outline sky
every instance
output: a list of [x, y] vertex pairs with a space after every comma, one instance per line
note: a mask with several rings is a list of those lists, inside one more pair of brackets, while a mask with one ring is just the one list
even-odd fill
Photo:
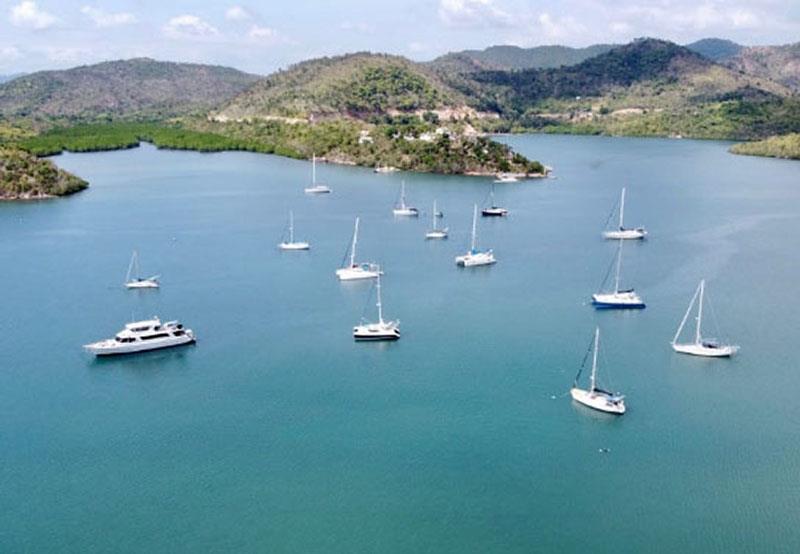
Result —
[[228, 65], [261, 75], [309, 58], [364, 50], [393, 53], [425, 61], [452, 50], [479, 49], [496, 44], [511, 44], [526, 47], [547, 44], [582, 46], [597, 43], [622, 43], [641, 36], [659, 37], [684, 44], [705, 37], [724, 37], [748, 45], [781, 44], [800, 41], [800, 0], [412, 0], [388, 2], [384, 0], [250, 0], [246, 1], [192, 0], [122, 0], [100, 1], [40, 0], [0, 0], [0, 74], [64, 68], [107, 60], [147, 56], [155, 59]]

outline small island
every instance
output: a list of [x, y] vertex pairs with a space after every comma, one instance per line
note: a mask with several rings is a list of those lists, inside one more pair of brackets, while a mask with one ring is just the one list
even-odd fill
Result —
[[81, 191], [88, 187], [88, 183], [82, 179], [58, 168], [49, 160], [41, 159], [23, 150], [12, 148], [0, 148], [0, 200], [24, 200], [41, 199], [68, 195]]
[[741, 143], [733, 145], [729, 150], [734, 154], [758, 156], [800, 160], [800, 134], [795, 133], [779, 136], [773, 136], [763, 140]]

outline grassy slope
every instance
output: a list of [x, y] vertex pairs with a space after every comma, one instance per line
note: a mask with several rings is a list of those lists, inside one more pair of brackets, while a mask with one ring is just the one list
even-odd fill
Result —
[[800, 134], [796, 133], [792, 133], [784, 136], [775, 136], [759, 141], [737, 144], [731, 147], [730, 151], [736, 154], [773, 157], [800, 160]]
[[0, 199], [40, 198], [40, 197], [69, 195], [84, 189], [88, 186], [87, 182], [58, 168], [49, 160], [42, 160], [27, 152], [14, 148], [0, 147]]

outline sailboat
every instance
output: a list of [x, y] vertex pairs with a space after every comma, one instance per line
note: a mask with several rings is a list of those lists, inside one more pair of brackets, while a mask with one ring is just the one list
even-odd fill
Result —
[[516, 175], [507, 173], [498, 173], [494, 181], [492, 182], [499, 183], [515, 183], [519, 181]]
[[620, 277], [623, 241], [619, 240], [616, 258], [616, 265], [613, 291], [609, 292], [599, 292], [592, 295], [592, 303], [596, 309], [641, 309], [645, 308], [645, 304], [637, 293], [632, 289], [620, 290]]
[[483, 217], [503, 217], [509, 214], [507, 208], [498, 207], [495, 202], [494, 188], [494, 184], [491, 185], [489, 199], [490, 197], [490, 206], [482, 209], [481, 213]]
[[312, 156], [312, 181], [311, 186], [304, 189], [304, 192], [308, 194], [318, 194], [331, 193], [332, 191], [327, 185], [316, 183], [316, 157], [314, 153]]
[[573, 386], [570, 391], [571, 396], [575, 401], [588, 407], [603, 412], [620, 415], [624, 414], [626, 410], [623, 395], [606, 391], [597, 386], [597, 368], [600, 332], [598, 326], [595, 331], [593, 346], [592, 368], [590, 378], [590, 384], [589, 389], [584, 389], [578, 388], [578, 380], [583, 370], [583, 366], [577, 373]]
[[437, 209], [437, 203], [434, 199], [433, 205], [432, 216], [432, 230], [428, 231], [425, 235], [426, 239], [446, 239], [448, 236], [448, 228], [439, 229], [437, 220], [440, 216], [441, 211], [440, 213]]
[[402, 180], [401, 186], [399, 202], [393, 209], [393, 214], [396, 216], [405, 216], [416, 217], [420, 214], [416, 207], [410, 206], [405, 203], [405, 184]]
[[618, 228], [616, 229], [608, 230], [603, 233], [603, 237], [606, 239], [618, 239], [622, 240], [639, 239], [643, 239], [647, 236], [647, 232], [644, 227], [639, 227], [627, 229], [624, 226], [624, 214], [626, 190], [623, 186], [621, 193]]
[[288, 237], [288, 241], [284, 240], [278, 246], [279, 250], [292, 251], [310, 250], [310, 243], [302, 241], [295, 241], [294, 236], [294, 223], [293, 212], [289, 211]]
[[467, 267], [489, 265], [496, 263], [496, 260], [491, 249], [485, 250], [477, 250], [477, 205], [474, 205], [473, 216], [471, 239], [471, 245], [469, 250], [466, 254], [455, 258], [456, 265]]
[[380, 269], [378, 265], [378, 274], [376, 278], [376, 293], [377, 299], [376, 304], [378, 312], [378, 321], [373, 323], [367, 323], [363, 322], [353, 328], [353, 336], [356, 341], [381, 341], [398, 340], [400, 337], [399, 320], [391, 321], [385, 321], [383, 318], [381, 294], [381, 288]]
[[336, 275], [338, 279], [343, 281], [350, 280], [370, 279], [378, 277], [380, 273], [378, 266], [372, 263], [355, 263], [360, 218], [355, 218], [355, 226], [351, 244], [349, 250], [349, 263], [336, 270]]
[[134, 250], [131, 258], [125, 280], [125, 287], [129, 289], [140, 289], [159, 288], [159, 275], [155, 275], [145, 278], [140, 277], [140, 271], [138, 257], [138, 252]]
[[[728, 345], [722, 344], [713, 339], [707, 339], [702, 337], [702, 326], [703, 310], [705, 287], [705, 280], [701, 280], [671, 343], [673, 349], [677, 352], [692, 355], [706, 357], [729, 357], [735, 354], [740, 348], [735, 345]], [[696, 301], [698, 306], [696, 320], [694, 342], [680, 343], [677, 342], [682, 332]]]

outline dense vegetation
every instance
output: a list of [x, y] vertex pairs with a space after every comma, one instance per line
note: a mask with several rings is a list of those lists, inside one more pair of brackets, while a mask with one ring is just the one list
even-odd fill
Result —
[[736, 154], [762, 156], [800, 160], [800, 133], [793, 133], [782, 136], [774, 136], [760, 141], [741, 143], [735, 145], [731, 147], [730, 151]]
[[598, 44], [583, 48], [573, 48], [559, 45], [541, 46], [526, 48], [509, 45], [492, 46], [482, 50], [468, 50], [447, 54], [432, 61], [428, 64], [435, 69], [452, 69], [459, 66], [466, 70], [510, 70], [555, 68], [578, 64], [589, 58], [605, 53], [619, 45], [605, 44]]
[[88, 186], [87, 182], [75, 176], [57, 168], [50, 160], [39, 159], [29, 153], [14, 148], [0, 147], [0, 200], [40, 198], [50, 196], [61, 196], [71, 194], [84, 189]]
[[772, 80], [788, 87], [796, 92], [800, 92], [800, 42], [792, 44], [779, 46], [763, 46], [743, 48], [737, 55], [725, 60], [725, 64], [732, 69], [763, 78]]
[[705, 38], [686, 45], [686, 48], [693, 51], [710, 60], [717, 62], [729, 59], [738, 54], [744, 47], [741, 45], [729, 40], [714, 38]]

